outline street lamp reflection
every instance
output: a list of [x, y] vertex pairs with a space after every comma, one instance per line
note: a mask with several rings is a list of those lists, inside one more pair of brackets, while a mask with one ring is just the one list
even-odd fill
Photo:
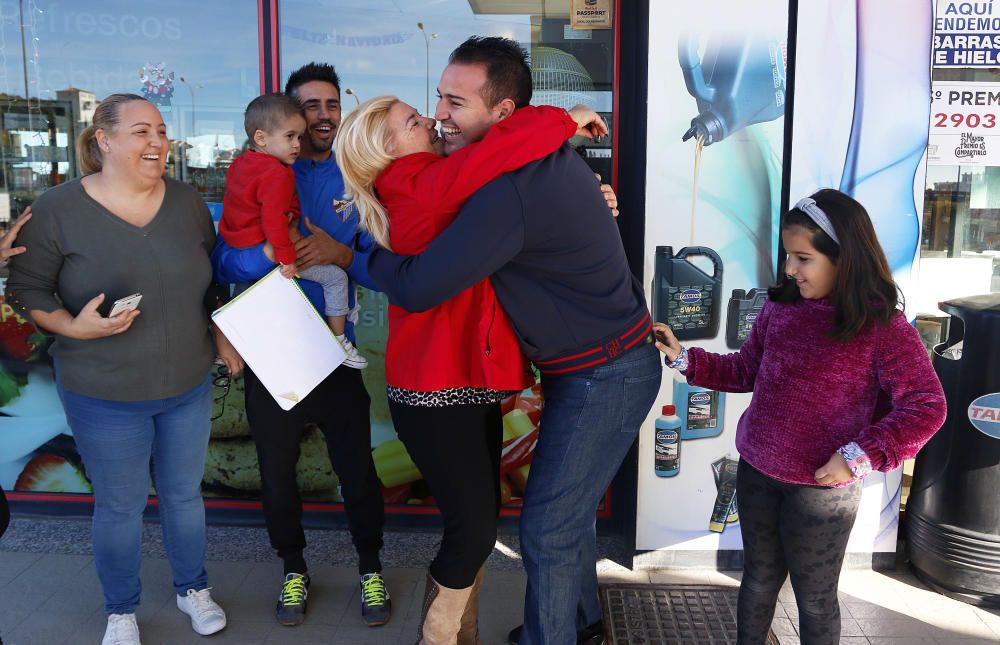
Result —
[[430, 83], [429, 66], [429, 47], [430, 41], [438, 37], [438, 33], [432, 33], [428, 34], [423, 23], [418, 21], [417, 26], [423, 35], [425, 42], [425, 109], [424, 113], [426, 116], [430, 116], [429, 107], [429, 87]]

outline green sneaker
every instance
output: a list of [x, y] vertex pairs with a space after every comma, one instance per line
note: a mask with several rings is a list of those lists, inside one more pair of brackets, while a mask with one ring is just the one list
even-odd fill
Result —
[[284, 626], [295, 626], [304, 623], [307, 604], [308, 589], [310, 583], [308, 575], [296, 573], [289, 573], [285, 576], [277, 605], [276, 615], [278, 623]]
[[391, 614], [391, 600], [384, 580], [379, 573], [370, 573], [362, 575], [360, 583], [361, 591], [361, 611], [363, 619], [370, 628], [383, 625], [389, 621]]

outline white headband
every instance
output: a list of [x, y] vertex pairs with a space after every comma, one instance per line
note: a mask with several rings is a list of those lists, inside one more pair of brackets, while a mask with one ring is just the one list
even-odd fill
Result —
[[816, 204], [815, 200], [810, 197], [807, 197], [800, 200], [794, 207], [806, 213], [819, 227], [825, 233], [836, 243], [839, 245], [839, 240], [835, 232], [832, 224], [829, 218], [823, 210]]

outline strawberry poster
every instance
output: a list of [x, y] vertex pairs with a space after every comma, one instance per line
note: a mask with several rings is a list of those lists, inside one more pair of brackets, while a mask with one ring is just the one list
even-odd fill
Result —
[[89, 493], [92, 487], [84, 474], [80, 458], [75, 449], [56, 389], [51, 362], [46, 352], [48, 338], [40, 333], [8, 304], [0, 300], [0, 484], [6, 490], [52, 492]]

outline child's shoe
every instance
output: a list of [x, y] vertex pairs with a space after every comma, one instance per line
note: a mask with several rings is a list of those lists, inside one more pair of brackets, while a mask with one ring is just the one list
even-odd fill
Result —
[[360, 354], [358, 350], [345, 335], [341, 335], [336, 337], [340, 343], [346, 355], [343, 365], [356, 369], [363, 369], [367, 367], [368, 363], [367, 359]]

